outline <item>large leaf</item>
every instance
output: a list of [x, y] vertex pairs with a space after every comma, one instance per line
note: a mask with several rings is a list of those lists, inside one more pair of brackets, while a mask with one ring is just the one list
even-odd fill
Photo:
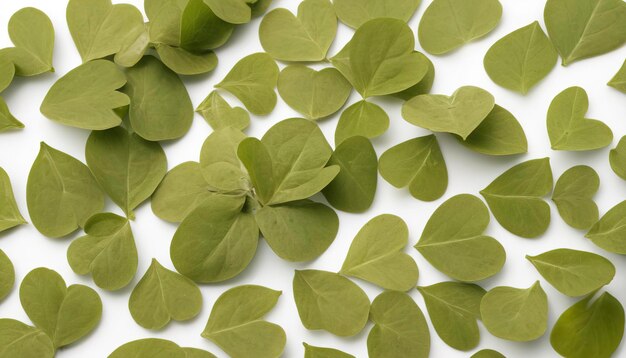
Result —
[[385, 111], [379, 106], [368, 101], [362, 100], [351, 105], [342, 112], [335, 131], [335, 145], [337, 146], [347, 138], [355, 136], [362, 136], [368, 138], [373, 138], [381, 135], [386, 132], [389, 126], [389, 117]]
[[526, 136], [521, 125], [517, 120], [510, 112], [496, 104], [491, 111], [479, 125], [469, 134], [465, 140], [461, 140], [461, 143], [470, 149], [483, 154], [497, 156], [520, 154], [527, 152], [528, 146]]
[[89, 217], [98, 212], [104, 207], [104, 196], [88, 167], [76, 159], [47, 145], [42, 141], [39, 153], [33, 164], [29, 174], [26, 191], [27, 205], [32, 223], [43, 235], [54, 238], [64, 236], [76, 230], [79, 226], [83, 226]]
[[571, 168], [564, 172], [556, 182], [553, 194], [552, 199], [556, 205], [560, 215], [567, 224], [577, 229], [585, 230], [588, 229], [598, 221], [599, 215], [598, 208], [593, 198], [600, 186], [600, 179], [595, 170], [588, 166], [580, 165]]
[[506, 257], [504, 249], [498, 241], [491, 237], [482, 234], [487, 227], [490, 219], [488, 210], [481, 200], [474, 196], [467, 194], [460, 194], [449, 199], [436, 209], [425, 226], [423, 233], [415, 247], [428, 261], [440, 271], [453, 278], [462, 281], [478, 281], [492, 276], [499, 272], [504, 264]]
[[585, 236], [598, 246], [608, 251], [620, 254], [626, 254], [626, 243], [624, 240], [624, 236], [626, 232], [626, 201], [622, 201], [609, 210], [601, 219], [592, 226]]
[[19, 10], [11, 16], [8, 25], [8, 34], [15, 47], [4, 49], [5, 53], [13, 63], [15, 67], [15, 75], [22, 76], [31, 76], [54, 71], [52, 64], [55, 33], [52, 23], [46, 14], [36, 8], [26, 7]]
[[368, 21], [377, 18], [393, 18], [400, 19], [406, 22], [413, 16], [422, 0], [387, 0], [383, 1], [377, 0], [334, 0], [333, 3], [337, 15], [341, 21], [352, 28], [357, 29], [362, 25]]
[[13, 192], [9, 176], [4, 169], [0, 167], [0, 232], [26, 223], [18, 208]]
[[105, 60], [95, 60], [83, 64], [72, 70], [55, 82], [46, 95], [41, 105], [40, 111], [48, 118], [65, 125], [86, 129], [100, 130], [114, 127], [121, 124], [121, 119], [115, 110], [130, 104], [130, 98], [117, 90], [126, 84], [126, 78], [113, 62]]
[[4, 318], [0, 320], [0, 357], [5, 358], [21, 357], [26, 358], [53, 358], [55, 354], [55, 349], [51, 340], [43, 331], [37, 328], [29, 326], [23, 323], [12, 319]]

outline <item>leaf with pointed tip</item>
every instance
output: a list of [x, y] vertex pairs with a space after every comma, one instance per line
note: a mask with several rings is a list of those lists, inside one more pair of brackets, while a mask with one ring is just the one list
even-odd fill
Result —
[[193, 53], [181, 48], [171, 46], [163, 44], [157, 46], [156, 49], [160, 59], [167, 67], [176, 73], [182, 75], [195, 75], [207, 73], [214, 70], [218, 63], [218, 59], [214, 52], [211, 51], [203, 53]]
[[242, 131], [248, 127], [250, 123], [250, 117], [247, 111], [240, 107], [231, 107], [229, 103], [216, 91], [212, 91], [196, 109], [213, 129], [216, 130], [229, 126]]
[[73, 157], [49, 146], [42, 142], [39, 153], [33, 164], [28, 177], [26, 192], [27, 205], [33, 225], [44, 235], [53, 238], [61, 237], [71, 233], [84, 224], [94, 214], [101, 211], [104, 206], [104, 196], [88, 167]]
[[11, 16], [8, 26], [8, 30], [9, 36], [15, 47], [5, 49], [6, 54], [14, 64], [15, 71], [15, 75], [20, 76], [31, 76], [40, 74], [46, 72], [55, 72], [52, 65], [53, 55], [54, 39], [55, 35], [52, 23], [46, 14], [36, 8], [30, 7], [26, 7], [19, 10]]
[[624, 93], [626, 93], [626, 59], [618, 71], [611, 79], [607, 84], [608, 85]]
[[6, 131], [24, 128], [24, 124], [23, 124], [16, 118], [12, 115], [5, 101], [0, 97], [0, 133]]
[[626, 255], [626, 244], [624, 240], [624, 236], [626, 232], [626, 201], [622, 201], [609, 210], [599, 221], [595, 223], [584, 237], [591, 239], [592, 242], [598, 246], [610, 252]]
[[4, 251], [0, 250], [0, 300], [1, 300], [8, 296], [12, 289], [14, 285], [15, 279], [15, 272], [13, 264], [9, 258]]
[[20, 212], [16, 202], [9, 177], [5, 170], [0, 166], [0, 232], [4, 231], [19, 225], [25, 224], [26, 222]]
[[563, 173], [556, 183], [552, 197], [563, 220], [569, 225], [574, 228], [584, 230], [588, 229], [597, 222], [599, 217], [597, 204], [593, 201], [593, 197], [599, 189], [600, 179], [597, 173], [590, 166], [579, 165], [571, 168]]
[[51, 340], [43, 331], [37, 328], [29, 326], [19, 321], [12, 319], [4, 318], [0, 320], [0, 357], [5, 358], [19, 357], [24, 358], [53, 358], [55, 354], [55, 349]]
[[422, 0], [388, 0], [384, 1], [376, 0], [335, 0], [333, 3], [337, 15], [341, 21], [352, 28], [357, 29], [370, 20], [377, 18], [394, 18], [402, 20], [406, 22], [413, 16]]
[[622, 179], [626, 180], [626, 136], [623, 136], [618, 143], [617, 147], [610, 151], [609, 157], [610, 165], [613, 171]]
[[460, 142], [467, 147], [479, 153], [496, 156], [511, 155], [526, 153], [528, 148], [526, 136], [521, 125], [517, 120], [510, 112], [496, 104], [492, 110], [471, 134], [464, 140]]
[[346, 139], [354, 136], [362, 136], [366, 138], [374, 138], [379, 136], [386, 132], [389, 126], [389, 118], [386, 112], [379, 106], [373, 103], [362, 100], [351, 105], [343, 111], [337, 124], [335, 135], [335, 145], [338, 146]]
[[438, 199], [445, 193], [448, 183], [448, 175], [447, 168], [435, 135], [429, 135], [412, 139], [399, 144], [385, 151], [380, 157], [379, 170], [382, 177], [391, 184], [397, 188], [409, 187], [409, 191], [413, 197], [425, 201], [432, 201]]
[[336, 349], [330, 348], [313, 346], [303, 342], [303, 345], [305, 349], [304, 358], [356, 358], [352, 355]]

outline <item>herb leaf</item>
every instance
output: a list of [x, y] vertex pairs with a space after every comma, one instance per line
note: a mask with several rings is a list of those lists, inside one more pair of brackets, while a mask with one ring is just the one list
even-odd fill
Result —
[[473, 354], [470, 358], [506, 358], [504, 355], [494, 350], [490, 349], [483, 349]]
[[8, 28], [9, 36], [15, 47], [6, 49], [6, 53], [15, 66], [15, 75], [22, 76], [31, 76], [54, 71], [52, 64], [54, 41], [54, 29], [52, 23], [46, 14], [35, 8], [29, 7], [25, 7], [13, 14], [9, 21]]
[[19, 321], [6, 318], [0, 319], [0, 351], [4, 357], [43, 358], [53, 358], [55, 354], [55, 349], [51, 340], [43, 331], [37, 328], [29, 326]]
[[156, 46], [157, 53], [162, 63], [170, 69], [178, 74], [185, 75], [194, 75], [207, 73], [214, 70], [219, 62], [214, 52], [211, 51], [202, 53], [193, 53], [181, 48], [162, 44]]
[[468, 136], [465, 140], [461, 140], [461, 143], [468, 148], [482, 154], [498, 156], [521, 154], [527, 152], [528, 146], [526, 136], [521, 125], [513, 115], [507, 110], [501, 107], [496, 104], [489, 114], [485, 118]]
[[600, 179], [597, 173], [589, 166], [579, 165], [571, 168], [563, 173], [556, 183], [552, 197], [563, 220], [569, 225], [574, 228], [583, 230], [588, 229], [597, 222], [599, 217], [597, 204], [593, 201], [593, 197], [598, 190], [600, 183]]
[[335, 0], [333, 3], [337, 15], [341, 21], [352, 28], [357, 29], [370, 20], [377, 18], [394, 18], [402, 20], [406, 22], [413, 16], [422, 0], [387, 0], [384, 2], [377, 0]]
[[5, 101], [0, 97], [0, 133], [11, 130], [24, 128], [24, 124], [22, 123], [10, 113], [9, 109]]
[[245, 0], [203, 0], [217, 16], [228, 23], [237, 24], [244, 24], [250, 21], [251, 17], [251, 9], [248, 5], [249, 1]]
[[305, 349], [304, 358], [356, 358], [352, 355], [336, 349], [323, 347], [312, 346], [308, 344], [303, 342], [303, 343]]
[[626, 245], [623, 239], [626, 226], [624, 226], [624, 222], [626, 222], [626, 201], [622, 201], [607, 212], [599, 221], [594, 224], [585, 236], [598, 246], [610, 252], [621, 254], [626, 254]]
[[624, 93], [626, 93], [626, 59], [618, 71], [611, 79], [607, 84], [608, 85]]
[[0, 93], [6, 89], [11, 83], [15, 75], [15, 66], [11, 60], [9, 56], [10, 50], [6, 49], [1, 49], [0, 52]]
[[623, 136], [616, 147], [610, 151], [609, 158], [610, 164], [613, 171], [621, 178], [626, 180], [626, 136]]
[[215, 130], [216, 130], [226, 127], [232, 127], [242, 131], [248, 127], [250, 123], [250, 116], [242, 107], [231, 107], [227, 101], [216, 91], [212, 91], [196, 109], [196, 112], [200, 113], [210, 126]]
[[0, 232], [26, 223], [17, 206], [9, 177], [5, 170], [0, 167]]
[[0, 300], [4, 299], [11, 291], [14, 285], [15, 279], [15, 272], [13, 264], [9, 258], [4, 251], [0, 250]]
[[128, 358], [126, 357], [140, 358], [215, 358], [214, 355], [206, 351], [194, 348], [182, 348], [175, 343], [167, 340], [154, 338], [146, 338], [129, 342], [119, 347], [108, 356], [108, 358]]
[[335, 145], [337, 146], [346, 139], [353, 136], [362, 136], [366, 138], [373, 138], [381, 135], [386, 132], [389, 126], [389, 118], [386, 112], [379, 106], [373, 103], [362, 100], [351, 105], [343, 111], [337, 124], [335, 135]]

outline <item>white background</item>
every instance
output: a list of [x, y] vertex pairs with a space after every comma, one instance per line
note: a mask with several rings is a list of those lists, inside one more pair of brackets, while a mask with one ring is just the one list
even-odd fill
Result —
[[[30, 323], [19, 302], [17, 286], [29, 271], [41, 265], [59, 271], [68, 284], [81, 283], [95, 288], [102, 297], [104, 308], [102, 321], [92, 334], [58, 352], [58, 357], [104, 357], [124, 342], [147, 337], [159, 337], [173, 340], [181, 345], [202, 348], [221, 356], [226, 356], [218, 347], [200, 336], [214, 302], [221, 292], [233, 286], [252, 283], [283, 291], [282, 297], [267, 319], [281, 325], [289, 335], [284, 357], [302, 357], [302, 343], [339, 348], [358, 357], [367, 357], [366, 340], [371, 324], [353, 338], [340, 338], [322, 331], [308, 331], [300, 323], [293, 299], [291, 285], [294, 269], [311, 268], [334, 271], [340, 268], [352, 239], [361, 226], [376, 215], [390, 213], [401, 216], [410, 227], [410, 240], [406, 251], [417, 261], [420, 271], [419, 285], [429, 285], [449, 279], [432, 267], [412, 248], [431, 213], [445, 200], [459, 193], [475, 194], [512, 165], [533, 158], [550, 156], [555, 179], [572, 165], [589, 164], [598, 171], [602, 184], [596, 199], [602, 214], [626, 197], [626, 184], [611, 171], [608, 162], [608, 148], [584, 153], [555, 152], [550, 149], [545, 123], [548, 105], [555, 95], [569, 86], [577, 85], [587, 89], [590, 101], [588, 117], [604, 120], [616, 134], [612, 148], [626, 131], [626, 95], [605, 85], [620, 67], [626, 55], [626, 47], [597, 58], [577, 62], [566, 68], [559, 65], [535, 88], [525, 96], [502, 89], [490, 81], [482, 66], [483, 55], [495, 41], [512, 31], [538, 19], [543, 26], [543, 0], [502, 0], [503, 14], [500, 25], [486, 37], [444, 56], [429, 56], [437, 67], [433, 93], [450, 94], [461, 85], [477, 85], [493, 93], [498, 104], [510, 110], [522, 124], [528, 137], [529, 154], [503, 158], [483, 156], [465, 149], [451, 135], [437, 135], [448, 166], [450, 181], [446, 195], [432, 204], [412, 199], [406, 190], [395, 189], [380, 178], [376, 199], [370, 210], [360, 215], [340, 213], [340, 229], [336, 240], [318, 260], [302, 264], [287, 263], [276, 257], [262, 239], [257, 254], [250, 266], [237, 278], [221, 284], [201, 286], [205, 303], [200, 315], [188, 322], [172, 322], [162, 330], [155, 332], [143, 329], [133, 321], [127, 308], [128, 296], [154, 257], [170, 269], [169, 244], [177, 226], [154, 217], [148, 202], [137, 209], [137, 220], [132, 225], [139, 253], [139, 269], [131, 285], [117, 292], [107, 292], [96, 287], [90, 278], [74, 274], [66, 261], [66, 251], [69, 244], [80, 232], [63, 239], [49, 239], [38, 233], [31, 224], [0, 234], [0, 247], [12, 260], [16, 269], [16, 286], [8, 298], [0, 303], [0, 317], [10, 317]], [[54, 64], [56, 72], [29, 78], [16, 78], [8, 89], [2, 94], [14, 115], [27, 126], [24, 130], [0, 134], [0, 165], [9, 173], [21, 212], [28, 219], [25, 194], [28, 173], [42, 141], [83, 161], [85, 141], [90, 132], [56, 124], [40, 115], [39, 106], [49, 88], [58, 78], [81, 63], [66, 25], [65, 14], [66, 0], [0, 0], [0, 47], [11, 46], [5, 29], [10, 16], [21, 7], [34, 6], [46, 12], [53, 22], [56, 33]], [[500, 240], [508, 255], [504, 269], [496, 276], [481, 283], [487, 289], [500, 285], [527, 287], [539, 279], [549, 298], [549, 328], [553, 325], [560, 313], [576, 301], [561, 294], [544, 281], [524, 257], [563, 247], [599, 252], [609, 258], [617, 267], [616, 277], [607, 289], [621, 301], [626, 303], [626, 260], [621, 256], [604, 252], [583, 237], [584, 233], [570, 228], [559, 217], [553, 204], [551, 227], [541, 238], [525, 239], [509, 234], [493, 219], [486, 233]], [[217, 51], [220, 64], [212, 74], [183, 78], [196, 107], [239, 58], [262, 50], [257, 36], [260, 19], [255, 19], [249, 24], [239, 27], [227, 45]], [[429, 132], [406, 123], [400, 116], [401, 101], [389, 98], [373, 98], [390, 114], [390, 131], [373, 141], [379, 155], [390, 146]], [[496, 349], [509, 357], [558, 357], [549, 344], [549, 331], [538, 341], [526, 343], [510, 342], [493, 337], [481, 326], [481, 341], [479, 347]], [[197, 160], [202, 142], [212, 130], [197, 114], [192, 129], [181, 140], [164, 143], [170, 168], [184, 161]], [[267, 117], [253, 117], [247, 134], [259, 137], [274, 123], [298, 115], [279, 100], [277, 108]], [[468, 357], [473, 352], [460, 352], [449, 347], [439, 339], [429, 322], [431, 329], [431, 357]], [[349, 39], [354, 31], [340, 23], [336, 41], [328, 54], [333, 56]], [[319, 123], [332, 145], [338, 114]], [[300, 1], [275, 0], [271, 8], [282, 7], [295, 11]], [[410, 28], [416, 31], [418, 22], [430, 0], [425, 0], [410, 22]], [[382, 291], [378, 288], [362, 281], [358, 281], [372, 299]], [[423, 300], [415, 289], [410, 294], [426, 314]], [[106, 210], [122, 214], [109, 199]], [[225, 95], [232, 105], [242, 105], [233, 97]], [[359, 100], [358, 93], [353, 93], [348, 103]], [[615, 356], [626, 355], [622, 344]], [[142, 0], [130, 1], [142, 10]]]

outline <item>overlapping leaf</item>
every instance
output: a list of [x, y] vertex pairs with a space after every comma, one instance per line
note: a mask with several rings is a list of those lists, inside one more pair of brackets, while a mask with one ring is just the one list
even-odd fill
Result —
[[600, 185], [600, 179], [597, 173], [589, 166], [579, 165], [571, 168], [562, 174], [556, 183], [552, 197], [563, 220], [569, 225], [577, 229], [587, 230], [598, 221], [599, 216], [597, 204], [592, 200]]
[[9, 37], [13, 43], [15, 47], [7, 48], [1, 51], [12, 61], [16, 76], [31, 76], [40, 74], [46, 72], [53, 72], [52, 60], [55, 34], [53, 26], [47, 15], [38, 9], [30, 7], [25, 7], [13, 14], [9, 21], [8, 28]]
[[626, 201], [622, 201], [611, 209], [597, 222], [590, 229], [585, 236], [598, 246], [608, 251], [620, 254], [626, 254], [626, 242], [624, 242], [623, 238], [626, 231]]
[[246, 129], [250, 123], [250, 116], [242, 107], [231, 107], [221, 95], [216, 90], [210, 93], [196, 109], [196, 112], [200, 113], [211, 127], [215, 130], [229, 126], [241, 130]]
[[496, 156], [521, 154], [527, 152], [528, 146], [526, 136], [521, 125], [517, 120], [510, 112], [496, 104], [489, 114], [485, 118], [461, 143], [465, 146], [479, 153]]
[[351, 105], [342, 112], [335, 131], [335, 145], [337, 146], [346, 139], [353, 136], [362, 136], [366, 138], [373, 138], [381, 135], [386, 132], [389, 126], [389, 117], [385, 111], [379, 106], [373, 103], [363, 100]]
[[53, 358], [55, 354], [55, 349], [51, 340], [43, 331], [37, 328], [29, 326], [16, 320], [5, 318], [0, 320], [0, 356], [8, 358], [13, 357], [38, 358]]
[[337, 15], [342, 22], [351, 27], [357, 29], [362, 25], [368, 21], [377, 18], [393, 18], [400, 19], [406, 22], [413, 16], [422, 0], [388, 0], [384, 1], [376, 0], [335, 0], [333, 3]]

